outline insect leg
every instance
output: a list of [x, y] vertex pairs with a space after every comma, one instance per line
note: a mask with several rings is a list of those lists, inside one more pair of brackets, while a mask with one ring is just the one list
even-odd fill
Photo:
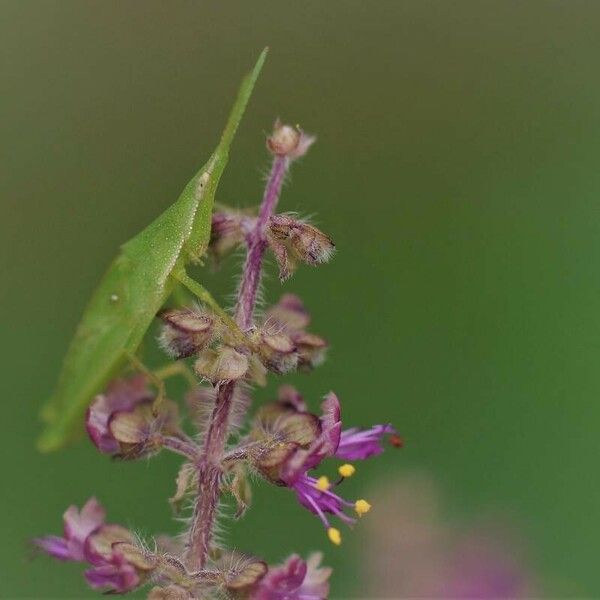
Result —
[[172, 376], [181, 375], [192, 388], [198, 386], [198, 381], [191, 370], [186, 363], [179, 361], [177, 362], [170, 363], [154, 371], [154, 375], [163, 380], [164, 380]]
[[125, 350], [125, 354], [133, 367], [144, 374], [154, 384], [158, 391], [157, 396], [154, 402], [154, 407], [158, 406], [163, 402], [166, 397], [166, 393], [164, 380], [148, 367], [134, 354]]
[[250, 346], [249, 341], [232, 317], [222, 308], [219, 305], [214, 298], [206, 288], [188, 276], [186, 272], [183, 270], [173, 274], [173, 277], [178, 281], [201, 301], [210, 307], [220, 318], [229, 329], [231, 334], [236, 338], [239, 343], [245, 346]]

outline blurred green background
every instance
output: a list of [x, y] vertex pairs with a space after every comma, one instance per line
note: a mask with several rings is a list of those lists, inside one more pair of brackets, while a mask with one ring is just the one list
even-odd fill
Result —
[[[333, 263], [315, 270], [303, 267], [284, 289], [300, 293], [314, 314], [314, 330], [330, 338], [330, 360], [310, 377], [292, 377], [313, 404], [332, 387], [339, 393], [348, 425], [393, 421], [406, 438], [406, 448], [361, 466], [352, 484], [356, 494], [379, 480], [417, 467], [428, 469], [444, 488], [448, 515], [463, 518], [494, 511], [509, 516], [529, 542], [531, 565], [552, 595], [599, 596], [600, 458], [600, 279], [597, 265], [600, 254], [600, 3], [593, 1], [307, 1], [158, 2], [1, 1], [2, 157], [0, 235], [3, 390], [0, 597], [93, 597], [82, 582], [80, 566], [28, 560], [27, 540], [37, 534], [60, 531], [62, 510], [95, 494], [108, 508], [110, 519], [147, 534], [178, 531], [167, 504], [179, 460], [168, 455], [136, 464], [113, 464], [85, 440], [60, 453], [42, 456], [34, 449], [40, 405], [51, 392], [67, 345], [86, 300], [117, 248], [169, 205], [215, 145], [240, 79], [265, 44], [272, 50], [239, 133], [218, 199], [245, 207], [258, 203], [268, 162], [263, 139], [276, 115], [300, 123], [320, 140], [294, 171], [281, 208], [308, 214], [336, 240], [339, 251]], [[277, 562], [290, 552], [323, 548], [326, 562], [334, 566], [333, 597], [361, 597], [361, 528], [347, 533], [340, 549], [329, 545], [317, 520], [297, 506], [288, 492], [260, 487], [248, 518], [230, 528], [231, 543]], [[232, 259], [221, 274], [198, 273], [217, 297], [230, 297], [239, 260]], [[271, 267], [265, 295], [274, 300], [281, 290]], [[273, 386], [255, 393], [258, 400], [271, 398]]]

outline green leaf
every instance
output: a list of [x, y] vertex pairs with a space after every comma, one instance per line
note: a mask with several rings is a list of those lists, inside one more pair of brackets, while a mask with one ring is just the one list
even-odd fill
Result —
[[216, 189], [228, 160], [229, 149], [268, 52], [265, 47], [253, 69], [244, 79], [218, 146], [208, 161], [189, 182], [176, 202], [145, 229], [123, 246], [120, 253], [108, 269], [86, 308], [67, 353], [55, 392], [42, 411], [46, 426], [38, 442], [39, 449], [43, 451], [55, 450], [64, 445], [83, 424], [84, 414], [92, 398], [103, 389], [109, 380], [115, 377], [138, 348], [153, 319], [177, 284], [176, 275], [182, 272], [187, 263], [198, 261], [206, 251], [210, 237], [211, 217]]

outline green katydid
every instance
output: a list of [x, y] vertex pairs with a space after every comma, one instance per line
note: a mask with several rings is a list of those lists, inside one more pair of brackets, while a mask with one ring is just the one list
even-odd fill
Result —
[[185, 271], [186, 264], [199, 261], [206, 251], [210, 237], [211, 219], [216, 188], [228, 160], [228, 151], [266, 57], [266, 47], [253, 69], [244, 79], [218, 146], [208, 161], [188, 183], [178, 200], [145, 229], [122, 246], [120, 253], [108, 269], [86, 308], [67, 353], [54, 395], [41, 413], [47, 425], [37, 444], [42, 451], [56, 450], [67, 442], [77, 424], [82, 422], [84, 413], [90, 401], [126, 363], [129, 357], [134, 356], [153, 319], [178, 284], [182, 283], [228, 320], [203, 287], [189, 279]]

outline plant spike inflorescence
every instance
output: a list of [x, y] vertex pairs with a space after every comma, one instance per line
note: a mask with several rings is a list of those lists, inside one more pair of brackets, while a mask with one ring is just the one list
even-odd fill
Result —
[[[36, 538], [35, 545], [58, 559], [89, 563], [84, 575], [91, 587], [121, 594], [151, 583], [149, 599], [181, 599], [219, 597], [260, 600], [317, 599], [328, 597], [330, 569], [321, 567], [318, 553], [305, 560], [294, 554], [281, 566], [270, 567], [256, 556], [228, 551], [216, 541], [217, 516], [222, 495], [231, 493], [237, 504], [236, 518], [242, 515], [250, 503], [249, 474], [257, 474], [269, 482], [292, 490], [301, 505], [320, 519], [332, 544], [339, 545], [343, 538], [333, 519], [350, 525], [372, 508], [364, 498], [349, 502], [334, 491], [337, 485], [356, 472], [352, 462], [381, 454], [386, 435], [394, 446], [402, 444], [392, 425], [378, 425], [366, 430], [342, 429], [339, 400], [332, 391], [323, 398], [320, 415], [311, 413], [299, 392], [290, 386], [281, 386], [277, 400], [260, 406], [249, 422], [248, 432], [234, 445], [227, 445], [233, 429], [245, 422], [252, 384], [263, 385], [268, 372], [280, 374], [297, 369], [309, 371], [323, 360], [327, 344], [323, 338], [306, 330], [311, 318], [298, 297], [287, 293], [258, 320], [255, 311], [265, 252], [269, 248], [277, 260], [281, 282], [290, 277], [299, 263], [315, 265], [329, 260], [335, 248], [330, 238], [312, 225], [289, 215], [275, 213], [285, 176], [292, 162], [307, 153], [315, 138], [294, 127], [277, 122], [267, 144], [273, 163], [257, 217], [245, 212], [224, 210], [213, 215], [210, 252], [216, 261], [236, 246], [245, 245], [247, 250], [233, 321], [204, 306], [169, 309], [158, 314], [163, 322], [159, 343], [175, 361], [193, 356], [193, 369], [204, 383], [193, 387], [187, 398], [189, 416], [197, 431], [192, 437], [182, 427], [178, 405], [150, 388], [151, 379], [143, 374], [112, 382], [104, 393], [97, 396], [86, 413], [86, 427], [91, 440], [101, 452], [123, 459], [145, 458], [166, 448], [184, 457], [172, 503], [176, 511], [184, 500], [192, 498], [193, 510], [187, 531], [177, 539], [157, 538], [151, 546], [142, 544], [127, 528], [106, 523], [104, 509], [93, 497], [79, 510], [73, 505], [64, 513], [64, 535]], [[338, 482], [311, 473], [329, 457], [341, 460]]]

